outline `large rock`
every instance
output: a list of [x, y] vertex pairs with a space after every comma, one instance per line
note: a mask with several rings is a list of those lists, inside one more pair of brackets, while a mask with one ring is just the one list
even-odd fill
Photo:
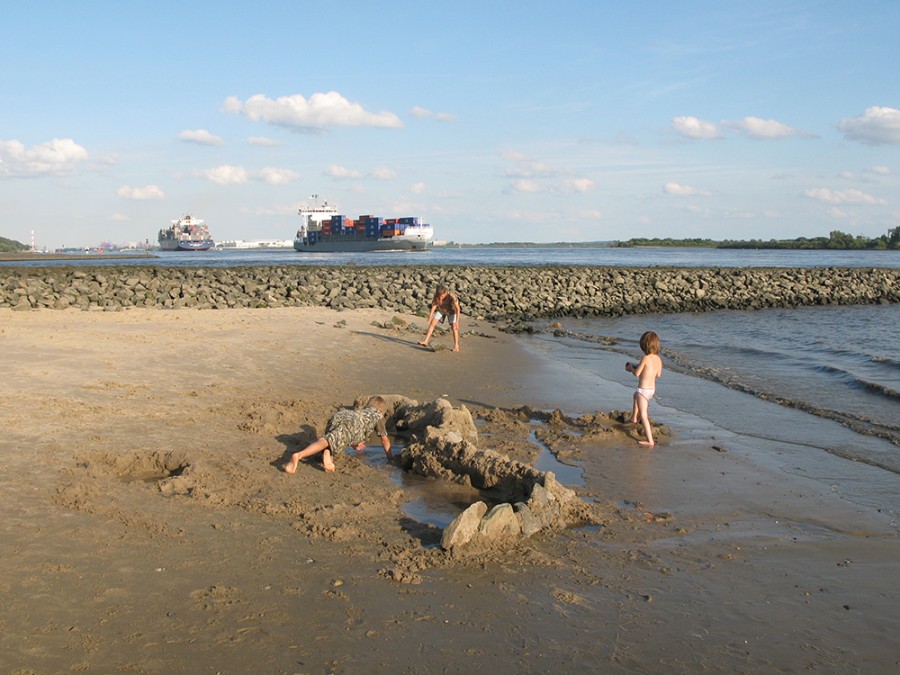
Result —
[[487, 506], [484, 502], [480, 501], [471, 505], [465, 510], [448, 526], [443, 531], [441, 542], [441, 547], [445, 550], [449, 550], [466, 545], [479, 530], [482, 518], [487, 512]]
[[512, 506], [508, 503], [501, 503], [492, 508], [482, 519], [478, 529], [479, 535], [492, 542], [518, 536], [521, 532], [521, 528]]

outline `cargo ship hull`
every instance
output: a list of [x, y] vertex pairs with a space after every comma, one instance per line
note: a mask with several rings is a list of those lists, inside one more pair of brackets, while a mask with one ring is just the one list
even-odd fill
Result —
[[428, 239], [419, 239], [399, 237], [381, 238], [347, 235], [340, 236], [320, 236], [312, 242], [305, 238], [297, 238], [294, 242], [294, 249], [303, 252], [350, 252], [393, 251], [423, 251], [432, 247], [432, 241]]
[[214, 247], [214, 241], [210, 239], [196, 241], [192, 240], [177, 240], [159, 239], [160, 250], [167, 251], [206, 251]]

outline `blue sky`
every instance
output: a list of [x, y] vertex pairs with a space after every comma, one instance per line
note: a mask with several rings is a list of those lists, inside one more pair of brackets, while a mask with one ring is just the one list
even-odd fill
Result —
[[633, 237], [788, 238], [825, 235], [834, 229], [875, 237], [900, 224], [900, 4], [894, 0], [845, 1], [657, 2], [455, 0], [451, 3], [350, 0], [140, 2], [5, 0], [0, 31], [0, 235], [47, 248], [154, 240], [159, 228], [187, 213], [206, 220], [215, 239], [292, 238], [298, 224], [297, 207], [316, 193], [349, 215], [420, 216], [435, 227], [437, 238], [460, 242], [624, 240]]

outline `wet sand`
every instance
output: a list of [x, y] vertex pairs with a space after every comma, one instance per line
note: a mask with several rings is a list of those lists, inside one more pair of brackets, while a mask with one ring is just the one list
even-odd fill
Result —
[[[753, 440], [733, 437], [727, 449], [700, 429], [670, 431], [653, 451], [638, 448], [632, 430], [600, 416], [592, 434], [534, 421], [519, 406], [550, 409], [566, 399], [538, 356], [484, 322], [464, 322], [460, 354], [450, 353], [450, 335], [435, 337], [436, 352], [418, 347], [425, 320], [376, 310], [299, 309], [0, 312], [0, 341], [5, 369], [0, 384], [0, 459], [0, 669], [4, 672], [280, 672], [288, 673], [565, 672], [892, 672], [898, 665], [900, 542], [888, 517], [835, 498], [824, 483], [804, 480], [730, 450]], [[602, 525], [539, 535], [511, 549], [451, 556], [436, 548], [441, 531], [407, 516], [410, 491], [385, 464], [340, 455], [336, 474], [325, 474], [317, 462], [303, 463], [292, 477], [279, 470], [285, 455], [321, 434], [329, 414], [358, 397], [379, 392], [427, 401], [443, 396], [477, 415], [481, 445], [535, 462], [542, 444], [584, 468], [584, 484], [576, 489], [604, 514]], [[625, 408], [623, 401], [600, 395], [594, 412]], [[466, 495], [435, 485], [453, 501]]]

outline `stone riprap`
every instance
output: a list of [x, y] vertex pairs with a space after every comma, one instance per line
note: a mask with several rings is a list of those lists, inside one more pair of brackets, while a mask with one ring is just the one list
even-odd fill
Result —
[[372, 308], [415, 314], [427, 313], [434, 287], [443, 282], [459, 293], [464, 315], [495, 321], [518, 321], [566, 316], [610, 316], [647, 313], [804, 306], [808, 305], [897, 303], [900, 299], [900, 270], [891, 268], [657, 268], [581, 267], [356, 267], [257, 266], [228, 268], [106, 267], [7, 268], [0, 270], [0, 306], [19, 310], [48, 309], [116, 310], [130, 307], [223, 309], [241, 307], [325, 306], [337, 309]]

